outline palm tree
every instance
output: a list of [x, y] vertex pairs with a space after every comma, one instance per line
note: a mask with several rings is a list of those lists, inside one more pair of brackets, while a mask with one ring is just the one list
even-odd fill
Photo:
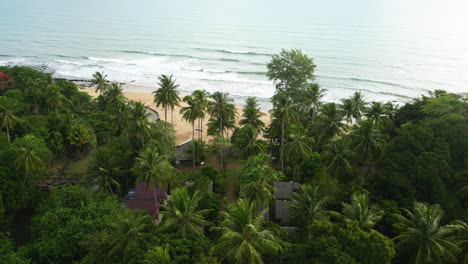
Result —
[[[385, 142], [384, 135], [381, 134], [379, 130], [375, 129], [373, 123], [369, 121], [363, 121], [358, 128], [354, 129], [350, 134], [351, 140], [351, 146], [353, 150], [362, 162], [364, 162], [364, 166], [366, 169], [366, 175], [370, 174], [369, 173], [370, 169], [370, 163], [378, 158], [382, 153]], [[365, 175], [362, 173], [361, 182], [361, 187], [365, 182]]]
[[275, 180], [279, 179], [279, 173], [271, 167], [271, 157], [263, 153], [261, 153], [248, 159], [239, 179], [239, 183], [244, 185], [243, 186], [239, 195], [252, 203], [256, 202], [257, 208], [257, 214], [264, 208], [267, 207], [270, 201], [274, 199], [274, 194], [277, 190], [272, 185]]
[[351, 197], [351, 203], [343, 203], [342, 217], [345, 222], [350, 225], [357, 224], [357, 226], [363, 230], [367, 231], [371, 231], [374, 226], [382, 219], [384, 212], [383, 210], [379, 210], [377, 207], [369, 205], [368, 196], [366, 193], [359, 193], [354, 192]]
[[327, 167], [331, 175], [335, 176], [341, 172], [350, 173], [352, 170], [351, 160], [353, 155], [353, 153], [349, 146], [348, 142], [345, 139], [341, 138], [340, 139], [336, 139], [329, 142], [325, 147], [323, 154], [324, 158], [328, 164]]
[[294, 168], [293, 171], [293, 182], [295, 182], [297, 170], [300, 164], [305, 160], [307, 156], [311, 154], [312, 150], [310, 144], [312, 139], [307, 136], [307, 132], [300, 126], [295, 126], [291, 127], [292, 132], [290, 136], [291, 136], [292, 140], [284, 145], [284, 153], [286, 160], [292, 164]]
[[285, 129], [286, 123], [290, 123], [296, 121], [298, 118], [298, 114], [297, 109], [298, 105], [292, 102], [292, 101], [288, 94], [283, 92], [279, 92], [274, 96], [274, 100], [272, 114], [275, 118], [279, 119], [281, 123], [280, 158], [281, 170], [284, 174], [284, 155], [283, 151], [284, 149], [285, 133]]
[[[169, 107], [173, 113], [174, 107], [178, 105], [180, 100], [179, 93], [176, 89], [180, 86], [175, 83], [176, 79], [173, 79], [173, 75], [168, 76], [164, 74], [158, 77], [159, 82], [158, 83], [159, 88], [153, 92], [154, 96], [154, 102], [158, 108], [160, 106], [164, 107], [165, 122], [167, 123], [167, 111]], [[167, 127], [166, 129], [166, 139], [167, 137]], [[171, 123], [172, 126], [172, 120]]]
[[16, 168], [17, 172], [21, 172], [25, 174], [24, 182], [26, 182], [27, 177], [45, 168], [45, 164], [44, 159], [46, 158], [48, 150], [47, 147], [34, 136], [32, 135], [27, 135], [19, 140], [15, 141], [17, 144], [16, 153], [16, 157], [14, 161]]
[[142, 146], [144, 145], [149, 136], [149, 131], [150, 123], [148, 119], [149, 114], [147, 111], [147, 107], [144, 103], [137, 101], [139, 102], [130, 101], [128, 104], [128, 117], [129, 115], [128, 122], [127, 133], [132, 137], [136, 139], [136, 142]]
[[108, 233], [110, 236], [109, 238], [111, 242], [110, 244], [111, 248], [108, 255], [110, 257], [119, 251], [123, 251], [127, 250], [128, 242], [137, 239], [150, 230], [152, 226], [152, 220], [145, 211], [139, 210], [131, 210], [125, 209], [121, 214], [114, 218], [114, 221], [110, 225], [112, 231]]
[[386, 113], [386, 107], [383, 103], [379, 102], [371, 102], [370, 106], [364, 110], [364, 114], [368, 120], [372, 121], [376, 126], [380, 126], [387, 118]]
[[224, 152], [223, 154], [224, 142], [224, 131], [234, 124], [236, 114], [235, 109], [232, 98], [229, 98], [229, 95], [227, 93], [215, 92], [211, 97], [213, 101], [210, 106], [209, 112], [211, 116], [210, 123], [216, 122], [219, 126], [219, 132], [221, 144], [220, 153], [221, 172], [225, 171], [224, 170], [223, 158]]
[[198, 205], [202, 197], [199, 191], [197, 191], [190, 195], [186, 187], [182, 188], [179, 188], [172, 191], [170, 200], [168, 206], [162, 206], [165, 210], [160, 213], [164, 215], [163, 220], [159, 228], [160, 231], [175, 230], [182, 237], [193, 235], [194, 236], [200, 236], [204, 235], [203, 227], [212, 225], [212, 224], [204, 219], [205, 214], [211, 211], [211, 209], [199, 210]]
[[252, 125], [248, 124], [243, 127], [244, 128], [237, 129], [233, 134], [232, 140], [235, 147], [239, 149], [245, 159], [246, 158], [264, 152], [267, 146], [266, 142], [258, 138], [258, 134], [257, 130]]
[[340, 135], [344, 132], [345, 128], [345, 124], [342, 122], [343, 118], [343, 114], [335, 103], [328, 103], [323, 106], [314, 127], [316, 131], [319, 136], [319, 141], [321, 145], [325, 144], [328, 140], [332, 139], [336, 136]]
[[348, 126], [353, 123], [352, 122], [354, 113], [354, 104], [352, 99], [342, 99], [342, 105], [340, 105], [341, 110], [343, 113]]
[[159, 212], [159, 202], [156, 193], [157, 188], [160, 187], [166, 188], [170, 185], [174, 185], [176, 182], [179, 174], [177, 170], [162, 156], [158, 153], [157, 149], [148, 147], [146, 147], [135, 160], [135, 167], [131, 170], [138, 175], [137, 181], [141, 181], [145, 182], [147, 186], [152, 186], [156, 206]]
[[210, 103], [208, 99], [209, 95], [205, 90], [197, 90], [192, 93], [192, 96], [198, 106], [200, 110], [200, 114], [198, 118], [199, 120], [198, 124], [199, 140], [203, 142], [203, 124], [205, 116], [205, 112], [208, 110], [209, 104]]
[[58, 117], [58, 109], [62, 107], [64, 103], [65, 99], [65, 98], [61, 92], [59, 86], [54, 84], [50, 84], [52, 85], [47, 86], [46, 93], [47, 99], [46, 97], [46, 102], [49, 108], [53, 108], [55, 112]]
[[256, 130], [260, 131], [265, 127], [265, 123], [259, 118], [265, 115], [265, 114], [261, 112], [259, 106], [255, 97], [249, 97], [245, 100], [246, 104], [243, 109], [242, 119], [239, 122], [239, 124], [244, 126], [248, 124], [255, 128]]
[[126, 103], [126, 98], [123, 93], [123, 89], [121, 85], [118, 83], [113, 82], [104, 93], [104, 99], [107, 107], [113, 109], [119, 110], [125, 107]]
[[158, 246], [151, 249], [145, 254], [145, 258], [142, 262], [146, 264], [170, 264], [174, 263], [171, 259], [169, 252], [169, 250], [167, 246], [163, 248]]
[[98, 186], [108, 190], [113, 195], [113, 187], [118, 190], [120, 186], [119, 182], [116, 180], [119, 176], [121, 174], [120, 170], [121, 170], [120, 166], [116, 162], [115, 158], [108, 150], [102, 149], [98, 149], [93, 154], [93, 158], [90, 163], [88, 177], [93, 183], [98, 185]]
[[195, 122], [198, 118], [202, 116], [202, 111], [197, 103], [192, 96], [184, 96], [183, 101], [188, 105], [186, 106], [185, 106], [180, 109], [180, 113], [182, 114], [182, 119], [183, 119], [192, 124], [192, 175], [194, 175], [195, 171]]
[[324, 197], [320, 196], [318, 191], [318, 187], [313, 187], [310, 185], [306, 184], [302, 185], [300, 189], [292, 194], [290, 198], [292, 204], [288, 205], [289, 211], [287, 216], [285, 222], [293, 224], [301, 228], [301, 233], [304, 237], [303, 238], [307, 240], [311, 240], [312, 229], [311, 231], [311, 226], [314, 221], [326, 219], [329, 212], [326, 208], [331, 199], [328, 197]]
[[319, 85], [316, 83], [312, 83], [308, 84], [305, 90], [304, 97], [305, 95], [305, 101], [306, 105], [308, 105], [312, 107], [312, 109], [317, 110], [321, 107], [322, 103], [321, 101], [325, 94], [326, 90], [327, 89], [321, 89]]
[[419, 264], [426, 263], [446, 263], [449, 261], [457, 262], [456, 255], [462, 251], [459, 245], [461, 239], [455, 233], [466, 228], [466, 224], [460, 221], [455, 221], [449, 224], [442, 226], [440, 222], [443, 216], [443, 211], [439, 205], [431, 205], [414, 201], [412, 212], [406, 210], [407, 217], [401, 215], [397, 215], [399, 222], [396, 226], [402, 233], [393, 239], [397, 241], [396, 248], [408, 253], [412, 255], [411, 263]]
[[85, 149], [90, 142], [93, 136], [91, 131], [83, 125], [81, 124], [77, 124], [79, 125], [72, 125], [69, 129], [69, 130], [67, 134], [67, 138], [71, 145], [75, 146], [77, 151], [81, 151]]
[[21, 118], [15, 115], [16, 104], [12, 100], [8, 100], [8, 98], [4, 97], [0, 97], [0, 126], [2, 129], [6, 129], [7, 136], [8, 140], [8, 143], [10, 143], [10, 130], [13, 130], [16, 125], [22, 122]]
[[228, 211], [224, 213], [225, 219], [221, 222], [220, 227], [214, 227], [211, 229], [221, 231], [221, 235], [218, 240], [218, 244], [213, 247], [213, 251], [221, 256], [220, 260], [236, 264], [248, 263], [255, 264], [263, 264], [262, 254], [277, 254], [281, 249], [274, 236], [270, 231], [266, 230], [261, 231], [259, 225], [259, 218], [252, 218], [255, 210], [255, 205], [244, 199], [240, 199], [228, 206]]
[[95, 92], [97, 93], [98, 91], [101, 95], [106, 90], [108, 86], [107, 75], [103, 74], [105, 73], [95, 72], [95, 74], [93, 74], [93, 78], [92, 83], [94, 85], [96, 85]]
[[355, 92], [351, 99], [353, 103], [353, 116], [357, 122], [361, 120], [361, 117], [366, 105], [366, 102], [365, 102], [361, 93], [362, 92]]

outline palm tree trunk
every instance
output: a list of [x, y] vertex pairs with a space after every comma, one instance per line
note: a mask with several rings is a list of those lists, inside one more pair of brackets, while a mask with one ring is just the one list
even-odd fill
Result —
[[7, 134], [8, 142], [10, 145], [10, 138], [9, 127], [7, 124], [6, 128]]
[[159, 202], [157, 197], [156, 186], [153, 182], [152, 188], [153, 186], [153, 192], [155, 201], [156, 209], [155, 213], [158, 214], [158, 221], [159, 219]]
[[192, 159], [193, 163], [192, 170], [192, 176], [194, 176], [195, 170], [195, 138], [194, 140], [195, 132], [195, 121], [193, 121], [192, 124]]
[[166, 141], [168, 136], [167, 133], [168, 133], [167, 128], [167, 105], [166, 105], [164, 110], [165, 114], [165, 125], [164, 123], [165, 129], [165, 135]]
[[220, 158], [221, 172], [223, 176], [224, 171], [223, 160], [223, 146], [224, 142], [223, 137], [223, 131], [222, 127], [224, 126], [222, 126], [223, 120], [221, 116], [220, 121], [220, 129], [221, 137], [221, 141]]
[[281, 137], [280, 156], [281, 170], [284, 174], [284, 160], [283, 153], [284, 137], [284, 131], [285, 121], [283, 117], [281, 128]]
[[202, 119], [201, 122], [201, 127], [200, 134], [201, 136], [200, 141], [203, 141], [203, 125], [204, 119]]

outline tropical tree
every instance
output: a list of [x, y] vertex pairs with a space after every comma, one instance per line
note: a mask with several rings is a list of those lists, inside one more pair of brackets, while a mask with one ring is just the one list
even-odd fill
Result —
[[[178, 105], [180, 100], [179, 93], [176, 89], [180, 86], [175, 83], [176, 79], [173, 79], [173, 75], [168, 76], [164, 74], [158, 77], [159, 82], [158, 83], [159, 88], [153, 92], [154, 96], [154, 102], [158, 108], [159, 107], [162, 106], [164, 109], [165, 122], [167, 123], [167, 111], [169, 107], [173, 113], [174, 107]], [[172, 124], [172, 117], [171, 119], [171, 126]], [[166, 129], [166, 136], [167, 134], [167, 127]]]
[[340, 106], [340, 107], [348, 126], [351, 124], [352, 124], [354, 112], [354, 103], [352, 99], [341, 99], [342, 103]]
[[93, 135], [91, 131], [83, 125], [81, 124], [75, 124], [77, 125], [72, 125], [69, 129], [67, 134], [67, 138], [71, 145], [75, 146], [77, 151], [81, 151], [85, 149], [90, 143], [93, 137]]
[[95, 72], [95, 74], [93, 74], [92, 84], [96, 86], [95, 89], [96, 94], [98, 91], [101, 95], [108, 87], [107, 75], [103, 74], [105, 73], [98, 72]]
[[15, 154], [16, 156], [14, 160], [17, 172], [24, 173], [24, 182], [26, 182], [27, 178], [35, 173], [40, 171], [44, 169], [46, 160], [50, 156], [50, 152], [42, 140], [39, 139], [32, 135], [27, 135], [17, 140], [15, 140], [14, 144]]
[[46, 91], [46, 102], [49, 108], [53, 108], [55, 112], [58, 117], [58, 109], [62, 107], [63, 107], [65, 99], [64, 95], [61, 93], [61, 89], [58, 85], [54, 84], [52, 84], [47, 86]]
[[168, 247], [160, 247], [158, 246], [151, 249], [145, 254], [145, 258], [142, 262], [146, 264], [169, 264], [174, 263], [171, 259]]
[[255, 208], [255, 204], [251, 203], [244, 199], [239, 199], [234, 203], [229, 205], [227, 212], [224, 213], [225, 219], [220, 223], [220, 227], [213, 227], [212, 229], [222, 232], [218, 240], [218, 244], [213, 247], [213, 252], [217, 254], [221, 257], [220, 261], [225, 261], [229, 263], [242, 264], [240, 263], [263, 264], [262, 254], [277, 254], [281, 247], [272, 233], [267, 230], [261, 230], [259, 224], [261, 218], [253, 218]]
[[264, 152], [267, 146], [266, 142], [258, 138], [258, 130], [250, 124], [246, 124], [245, 126], [239, 129], [236, 129], [234, 133], [232, 138], [233, 144], [241, 152], [243, 157], [247, 158], [254, 155]]
[[329, 212], [325, 209], [331, 200], [330, 198], [321, 196], [318, 191], [318, 187], [313, 187], [310, 185], [306, 184], [301, 186], [299, 190], [294, 192], [290, 197], [291, 203], [288, 207], [289, 211], [287, 216], [284, 222], [298, 226], [301, 230], [300, 234], [302, 235], [304, 240], [310, 240], [312, 233], [311, 226], [314, 221], [326, 219]]
[[385, 142], [385, 138], [378, 129], [375, 129], [374, 124], [369, 121], [364, 121], [359, 124], [361, 125], [356, 128], [350, 133], [351, 141], [351, 146], [353, 150], [356, 154], [360, 161], [364, 162], [365, 175], [363, 172], [361, 179], [361, 187], [365, 182], [365, 177], [369, 174], [371, 162], [377, 159], [382, 153]]
[[340, 135], [344, 132], [345, 128], [345, 124], [342, 122], [343, 118], [343, 114], [340, 110], [337, 104], [333, 103], [329, 103], [322, 106], [320, 114], [319, 114], [315, 123], [314, 128], [318, 136], [319, 141], [321, 145], [325, 144], [328, 140], [332, 139], [336, 136]]
[[298, 114], [297, 109], [298, 105], [292, 102], [292, 101], [288, 94], [284, 92], [279, 92], [274, 96], [273, 101], [273, 108], [271, 112], [273, 116], [279, 120], [281, 125], [280, 148], [280, 160], [281, 170], [284, 174], [284, 154], [285, 130], [286, 123], [292, 123], [298, 119]]
[[311, 154], [312, 150], [311, 144], [313, 140], [307, 136], [307, 132], [300, 126], [292, 126], [291, 129], [292, 133], [290, 133], [291, 141], [287, 142], [284, 146], [284, 154], [288, 163], [292, 164], [293, 168], [293, 182], [295, 182], [298, 166], [305, 160], [307, 156]]
[[324, 150], [323, 155], [327, 163], [327, 167], [331, 175], [335, 176], [341, 173], [352, 173], [352, 168], [351, 161], [353, 157], [353, 153], [350, 147], [348, 142], [343, 138], [338, 138], [340, 139], [335, 139], [331, 141], [326, 145]]
[[271, 157], [263, 153], [251, 157], [246, 162], [245, 166], [242, 170], [239, 181], [243, 186], [239, 195], [252, 203], [256, 203], [257, 213], [259, 213], [262, 209], [267, 207], [270, 201], [274, 199], [274, 194], [276, 190], [273, 186], [273, 182], [280, 178], [279, 172], [271, 167]]
[[322, 89], [317, 83], [311, 83], [306, 86], [304, 94], [304, 104], [311, 107], [314, 111], [315, 111], [319, 110], [322, 105], [322, 101], [321, 101], [325, 95], [326, 89]]
[[368, 195], [365, 193], [360, 193], [354, 192], [351, 197], [351, 203], [342, 203], [343, 207], [342, 213], [342, 217], [345, 223], [352, 225], [356, 224], [360, 228], [365, 231], [372, 231], [374, 226], [382, 219], [384, 212], [383, 210], [379, 210], [376, 206], [370, 206], [368, 199]]
[[356, 121], [356, 122], [360, 121], [366, 105], [367, 104], [364, 100], [363, 96], [362, 96], [361, 92], [355, 92], [351, 99], [353, 103], [353, 116]]
[[370, 107], [365, 108], [364, 113], [365, 117], [369, 120], [373, 122], [376, 126], [379, 126], [387, 120], [387, 116], [386, 105], [380, 102], [371, 102], [369, 106]]
[[132, 170], [138, 176], [137, 181], [141, 181], [145, 182], [147, 186], [152, 186], [155, 202], [158, 209], [159, 202], [156, 193], [157, 188], [160, 187], [166, 188], [171, 185], [175, 185], [177, 181], [179, 174], [177, 170], [162, 156], [158, 152], [156, 148], [147, 147], [143, 150], [135, 160], [135, 165]]
[[192, 93], [192, 97], [195, 101], [199, 108], [200, 114], [198, 118], [198, 124], [199, 140], [203, 142], [203, 125], [204, 119], [210, 103], [209, 98], [209, 93], [208, 93], [204, 90], [197, 90]]
[[180, 109], [180, 113], [182, 114], [182, 119], [183, 119], [192, 124], [192, 176], [195, 172], [195, 121], [202, 116], [203, 111], [197, 103], [192, 96], [184, 96], [183, 101], [188, 105], [186, 106], [185, 106]]
[[212, 224], [204, 219], [205, 214], [211, 211], [211, 209], [199, 210], [198, 206], [200, 201], [203, 197], [201, 196], [199, 190], [190, 195], [186, 187], [182, 188], [178, 188], [172, 191], [170, 200], [168, 206], [162, 206], [165, 210], [160, 212], [164, 216], [162, 221], [158, 230], [160, 231], [175, 230], [181, 237], [194, 236], [200, 236], [204, 235], [204, 227], [212, 225]]
[[149, 131], [150, 123], [148, 119], [149, 115], [150, 115], [147, 111], [147, 107], [144, 103], [137, 101], [139, 102], [130, 101], [128, 104], [128, 123], [127, 132], [130, 137], [135, 139], [135, 140], [140, 146], [144, 145], [149, 136]]
[[113, 82], [107, 89], [103, 94], [105, 103], [106, 103], [106, 107], [112, 109], [119, 111], [126, 106], [126, 102], [127, 100], [123, 93], [123, 89], [121, 85], [118, 83]]
[[101, 148], [97, 150], [93, 153], [92, 158], [88, 170], [88, 178], [92, 183], [97, 185], [107, 190], [114, 195], [113, 188], [119, 191], [120, 185], [117, 179], [121, 174], [121, 169], [115, 158], [110, 151]]
[[213, 101], [211, 102], [209, 110], [211, 117], [209, 122], [218, 125], [219, 129], [218, 131], [221, 143], [220, 152], [220, 156], [221, 170], [223, 173], [224, 167], [223, 160], [224, 152], [223, 154], [224, 144], [224, 131], [234, 126], [235, 119], [236, 113], [235, 106], [233, 103], [233, 99], [229, 97], [228, 93], [215, 92], [211, 97]]
[[0, 126], [2, 129], [6, 129], [7, 136], [8, 140], [8, 143], [10, 143], [10, 130], [13, 130], [16, 125], [22, 122], [22, 119], [16, 115], [17, 104], [12, 100], [7, 99], [9, 98], [4, 97], [0, 97]]
[[455, 221], [446, 225], [441, 226], [441, 221], [444, 213], [439, 205], [431, 205], [414, 201], [412, 212], [405, 210], [407, 216], [397, 215], [399, 222], [395, 225], [402, 233], [393, 239], [397, 241], [396, 248], [403, 252], [411, 255], [411, 263], [419, 264], [426, 263], [444, 263], [457, 261], [457, 254], [461, 252], [460, 243], [462, 242], [460, 237], [457, 237], [457, 232], [466, 229], [466, 224], [460, 221]]
[[116, 254], [117, 252], [126, 250], [129, 242], [133, 240], [137, 239], [143, 235], [151, 229], [152, 225], [152, 219], [148, 216], [147, 212], [140, 210], [133, 210], [125, 209], [121, 214], [114, 218], [114, 221], [110, 224], [111, 230], [109, 233], [110, 244], [111, 248], [108, 255], [110, 257]]
[[261, 131], [265, 126], [265, 124], [260, 118], [265, 114], [261, 112], [258, 104], [257, 101], [256, 97], [248, 97], [245, 102], [246, 104], [243, 109], [242, 117], [239, 122], [239, 124], [244, 126], [246, 125], [250, 125], [256, 129], [257, 131]]

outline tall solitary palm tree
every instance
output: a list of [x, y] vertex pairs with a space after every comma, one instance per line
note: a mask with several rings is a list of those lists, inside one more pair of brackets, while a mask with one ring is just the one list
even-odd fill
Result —
[[367, 120], [362, 122], [361, 122], [359, 127], [355, 129], [350, 133], [351, 141], [351, 145], [354, 151], [359, 158], [364, 164], [366, 172], [362, 174], [361, 181], [361, 186], [365, 184], [365, 177], [369, 174], [370, 170], [370, 163], [378, 158], [382, 154], [385, 142], [385, 138], [378, 129], [375, 129], [374, 125], [371, 121]]
[[364, 100], [363, 96], [362, 96], [361, 92], [355, 92], [351, 99], [353, 103], [353, 116], [356, 121], [356, 122], [360, 121], [366, 105], [367, 104]]
[[185, 106], [180, 109], [180, 113], [182, 114], [182, 119], [192, 124], [192, 175], [194, 175], [195, 171], [195, 138], [195, 121], [202, 115], [202, 111], [197, 103], [192, 96], [184, 96], [183, 101], [188, 105], [186, 106]]
[[198, 118], [198, 129], [199, 135], [198, 137], [200, 141], [203, 141], [203, 124], [205, 117], [207, 111], [210, 103], [208, 99], [210, 94], [203, 90], [197, 90], [192, 93], [192, 97], [195, 101], [199, 108], [200, 114]]
[[211, 122], [218, 123], [219, 127], [219, 133], [221, 144], [220, 151], [220, 155], [221, 171], [224, 171], [223, 157], [224, 153], [223, 154], [224, 144], [224, 131], [234, 124], [236, 113], [235, 106], [233, 103], [233, 99], [229, 97], [228, 93], [215, 92], [211, 97], [213, 100], [210, 106], [209, 112], [211, 116]]
[[139, 102], [130, 101], [128, 104], [128, 123], [127, 132], [131, 137], [135, 138], [137, 143], [142, 147], [149, 136], [149, 129], [150, 123], [148, 119], [149, 115], [150, 115], [147, 111], [147, 107], [144, 103], [137, 101]]
[[342, 103], [340, 106], [341, 110], [343, 113], [348, 126], [353, 123], [352, 122], [354, 113], [354, 105], [352, 99], [342, 99]]
[[298, 105], [292, 102], [292, 101], [288, 94], [284, 92], [279, 92], [274, 96], [275, 98], [273, 106], [272, 115], [276, 118], [280, 120], [281, 126], [280, 152], [280, 160], [281, 170], [284, 174], [284, 155], [283, 151], [284, 149], [285, 133], [285, 129], [286, 123], [292, 123], [298, 119], [298, 114], [297, 109]]
[[160, 212], [164, 215], [163, 220], [159, 228], [160, 231], [175, 230], [180, 236], [184, 237], [192, 235], [193, 236], [203, 236], [204, 232], [203, 227], [209, 226], [212, 224], [204, 219], [205, 214], [211, 211], [211, 209], [199, 210], [198, 205], [202, 197], [199, 191], [197, 191], [190, 195], [186, 187], [173, 190], [168, 206], [162, 207], [166, 210]]
[[251, 203], [244, 199], [240, 199], [228, 206], [228, 211], [224, 213], [225, 219], [221, 222], [220, 227], [212, 227], [213, 230], [221, 231], [221, 235], [218, 240], [218, 243], [214, 246], [212, 250], [221, 257], [221, 261], [225, 261], [229, 263], [240, 264], [246, 263], [257, 264], [263, 264], [262, 254], [276, 254], [281, 250], [281, 246], [277, 242], [273, 234], [267, 230], [261, 230], [259, 224], [259, 220], [253, 217], [255, 210], [255, 204]]
[[239, 122], [239, 124], [244, 126], [248, 124], [250, 125], [259, 131], [260, 131], [265, 127], [265, 123], [259, 118], [266, 114], [261, 112], [259, 106], [255, 97], [249, 97], [245, 100], [246, 104], [243, 109], [242, 118]]
[[4, 97], [0, 97], [0, 126], [2, 129], [6, 129], [7, 136], [8, 140], [8, 143], [10, 143], [10, 130], [13, 130], [16, 125], [22, 122], [21, 118], [15, 115], [16, 104], [12, 101], [8, 100], [8, 98]]
[[159, 213], [159, 203], [156, 191], [158, 187], [166, 188], [170, 185], [174, 185], [176, 182], [179, 174], [177, 170], [162, 156], [158, 152], [156, 148], [145, 148], [135, 160], [135, 165], [133, 169], [132, 169], [136, 174], [138, 176], [137, 181], [141, 181], [145, 182], [147, 186], [152, 186], [156, 207]]
[[[164, 74], [158, 77], [159, 82], [158, 83], [159, 88], [153, 92], [154, 96], [154, 102], [158, 108], [159, 107], [162, 106], [164, 109], [165, 122], [167, 123], [167, 111], [169, 107], [172, 112], [175, 106], [179, 105], [180, 98], [179, 97], [179, 93], [176, 89], [180, 86], [175, 83], [176, 79], [173, 79], [173, 75], [168, 76]], [[167, 138], [167, 126], [165, 130]], [[171, 119], [171, 126], [172, 124], [172, 117]]]
[[365, 231], [371, 231], [374, 226], [382, 219], [384, 212], [376, 207], [370, 205], [368, 199], [368, 195], [364, 193], [353, 193], [351, 197], [351, 203], [343, 203], [342, 217], [346, 223], [351, 225], [356, 224], [360, 228]]
[[373, 125], [379, 126], [387, 120], [387, 114], [386, 107], [383, 103], [379, 102], [371, 102], [369, 107], [364, 110], [364, 114], [368, 120], [369, 120], [375, 124]]
[[313, 187], [310, 185], [302, 185], [300, 189], [292, 194], [290, 198], [292, 202], [289, 206], [289, 211], [287, 216], [284, 222], [290, 223], [300, 228], [304, 239], [309, 240], [311, 239], [311, 232], [312, 234], [311, 226], [314, 221], [326, 219], [329, 211], [326, 210], [326, 208], [329, 203], [331, 199], [328, 197], [324, 197], [320, 195], [318, 191], [318, 187]]
[[93, 74], [92, 84], [96, 86], [95, 89], [96, 94], [98, 92], [101, 94], [103, 94], [106, 90], [108, 86], [108, 80], [106, 79], [107, 77], [108, 76], [103, 73], [99, 72], [95, 72], [95, 74]]
[[406, 210], [406, 217], [401, 215], [397, 215], [399, 222], [396, 226], [402, 233], [393, 239], [397, 241], [396, 248], [404, 252], [408, 253], [412, 256], [410, 263], [418, 264], [429, 263], [446, 263], [450, 261], [456, 262], [457, 254], [461, 252], [461, 238], [456, 235], [457, 232], [466, 228], [466, 224], [460, 221], [455, 221], [442, 227], [441, 222], [443, 215], [443, 211], [439, 205], [431, 205], [423, 203], [414, 202], [412, 212]]

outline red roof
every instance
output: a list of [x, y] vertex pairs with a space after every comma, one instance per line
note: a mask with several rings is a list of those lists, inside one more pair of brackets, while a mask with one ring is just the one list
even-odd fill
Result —
[[10, 79], [11, 77], [11, 75], [1, 72], [0, 73], [0, 79]]
[[[143, 182], [141, 182], [136, 185], [134, 198], [126, 201], [127, 208], [132, 209], [140, 209], [147, 210], [150, 214], [154, 214], [156, 208], [155, 207], [154, 193], [152, 187], [147, 188], [146, 184]], [[162, 188], [157, 188], [156, 193], [159, 203], [163, 199], [167, 199], [167, 195], [166, 191]]]

